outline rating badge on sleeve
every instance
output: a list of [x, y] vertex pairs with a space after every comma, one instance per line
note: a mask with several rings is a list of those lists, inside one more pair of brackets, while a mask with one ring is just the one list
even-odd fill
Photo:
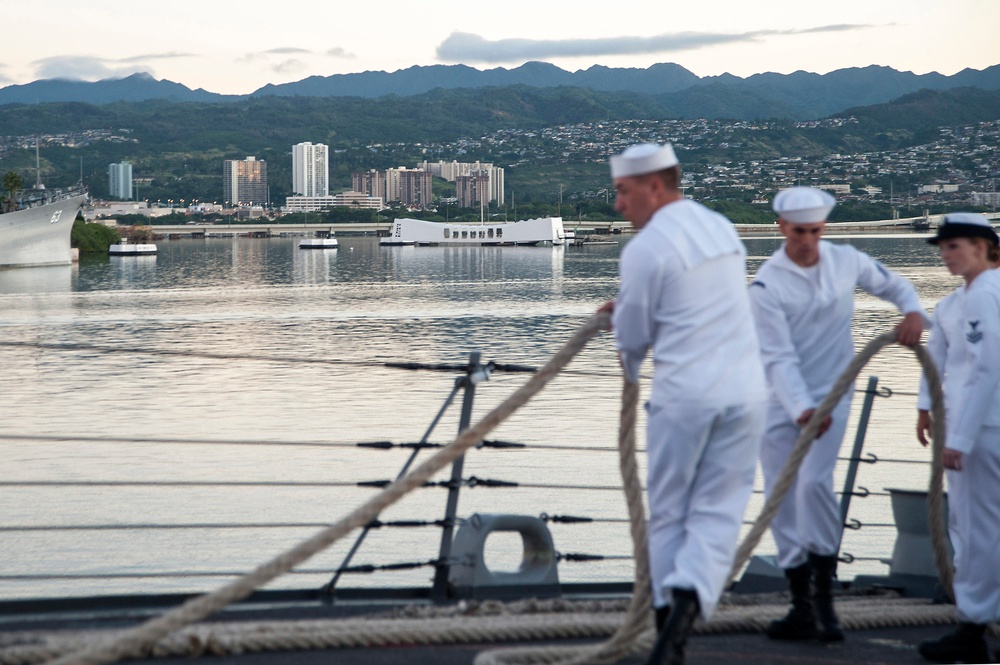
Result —
[[983, 336], [983, 333], [977, 329], [980, 321], [968, 321], [970, 329], [966, 334], [966, 337], [969, 342], [973, 344], [980, 342]]

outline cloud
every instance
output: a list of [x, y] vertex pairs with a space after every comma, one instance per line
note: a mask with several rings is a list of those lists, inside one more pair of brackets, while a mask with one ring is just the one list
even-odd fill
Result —
[[289, 74], [301, 71], [307, 68], [306, 64], [297, 59], [288, 59], [276, 64], [271, 67], [273, 71], [279, 74]]
[[179, 52], [167, 52], [163, 53], [156, 53], [139, 55], [118, 59], [117, 62], [125, 63], [138, 62], [144, 62], [150, 60], [172, 59], [181, 58], [196, 57], [196, 54]]
[[90, 56], [74, 55], [64, 55], [45, 58], [30, 63], [35, 67], [35, 79], [46, 79], [57, 78], [92, 81], [113, 78], [122, 78], [140, 72], [153, 73], [149, 67], [140, 63], [119, 65], [125, 61]]
[[[308, 49], [297, 47], [277, 47], [268, 50], [247, 53], [236, 61], [242, 63], [251, 63], [259, 61], [265, 61], [271, 69], [278, 73], [289, 73], [307, 69], [307, 65], [302, 60], [294, 58], [287, 58], [275, 63], [272, 56], [301, 55], [308, 56], [321, 55], [316, 52]], [[352, 58], [357, 56], [339, 47], [334, 47], [325, 51], [324, 55], [333, 57]]]
[[106, 79], [123, 78], [142, 71], [154, 76], [154, 70], [146, 63], [150, 61], [181, 58], [196, 57], [195, 54], [179, 52], [163, 52], [116, 58], [110, 58], [82, 55], [64, 55], [48, 57], [29, 63], [35, 68], [35, 79], [47, 79], [56, 78], [91, 81]]
[[279, 47], [264, 51], [263, 53], [270, 54], [277, 54], [281, 55], [290, 54], [310, 54], [313, 52], [305, 48], [294, 47]]
[[726, 43], [759, 42], [765, 37], [828, 32], [839, 32], [867, 28], [872, 26], [839, 24], [799, 30], [765, 30], [731, 34], [719, 33], [685, 32], [644, 37], [618, 37], [583, 39], [547, 40], [512, 39], [490, 40], [471, 33], [453, 32], [436, 49], [437, 57], [443, 61], [456, 62], [509, 62], [558, 57], [567, 57], [644, 54], [692, 50]]
[[332, 47], [326, 51], [326, 55], [333, 57], [336, 57], [348, 59], [353, 59], [357, 57], [354, 53], [347, 51], [341, 47]]
[[[833, 25], [823, 26], [781, 34], [807, 34], [821, 32], [840, 32], [871, 28], [877, 26], [869, 25], [845, 24], [837, 24]], [[886, 24], [878, 27], [891, 27], [897, 24]]]

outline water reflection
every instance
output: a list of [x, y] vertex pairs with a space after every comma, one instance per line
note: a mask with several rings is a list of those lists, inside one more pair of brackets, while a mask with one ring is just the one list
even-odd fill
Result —
[[336, 280], [335, 267], [336, 256], [340, 249], [334, 248], [326, 249], [299, 249], [292, 254], [293, 264], [292, 281], [296, 284], [304, 284], [308, 285], [329, 283]]
[[157, 255], [117, 256], [119, 255], [109, 256], [110, 278], [118, 283], [121, 288], [141, 288], [155, 281], [155, 276], [157, 264]]
[[0, 294], [35, 294], [69, 292], [71, 288], [73, 272], [77, 269], [75, 265], [30, 267], [22, 268], [0, 269]]

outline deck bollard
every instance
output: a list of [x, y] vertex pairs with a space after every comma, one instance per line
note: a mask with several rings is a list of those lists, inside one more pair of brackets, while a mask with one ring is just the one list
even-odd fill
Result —
[[[463, 523], [456, 534], [452, 547], [452, 556], [456, 562], [450, 567], [449, 584], [458, 597], [481, 599], [522, 597], [529, 588], [531, 597], [552, 597], [560, 595], [557, 567], [557, 557], [550, 531], [544, 521], [534, 516], [503, 514], [476, 514]], [[490, 571], [485, 560], [485, 548], [488, 537], [495, 532], [516, 532], [521, 536], [523, 547], [522, 561], [516, 571]]]

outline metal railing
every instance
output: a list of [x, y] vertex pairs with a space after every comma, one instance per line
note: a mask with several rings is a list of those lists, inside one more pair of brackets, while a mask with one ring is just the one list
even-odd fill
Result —
[[[427, 484], [428, 488], [440, 488], [447, 492], [443, 516], [423, 519], [376, 519], [361, 530], [336, 568], [298, 568], [293, 575], [328, 575], [330, 580], [318, 590], [318, 596], [331, 602], [337, 597], [343, 575], [386, 573], [427, 567], [435, 570], [428, 597], [439, 602], [455, 596], [449, 584], [449, 571], [455, 565], [466, 565], [451, 554], [456, 530], [466, 520], [458, 514], [459, 497], [463, 488], [487, 488], [497, 491], [530, 490], [588, 492], [622, 491], [618, 485], [559, 482], [522, 482], [509, 478], [486, 478], [465, 475], [464, 457], [455, 462], [447, 480]], [[534, 368], [483, 362], [475, 351], [463, 365], [391, 364], [404, 369], [459, 372], [452, 387], [421, 438], [415, 442], [374, 441], [354, 443], [177, 440], [135, 437], [116, 438], [77, 436], [58, 438], [124, 444], [192, 444], [228, 447], [267, 446], [349, 448], [373, 451], [409, 450], [409, 455], [395, 477], [404, 476], [422, 451], [441, 446], [430, 440], [446, 411], [453, 406], [458, 395], [462, 394], [458, 432], [470, 426], [477, 388], [497, 371], [528, 372]], [[52, 532], [143, 532], [305, 529], [326, 527], [326, 523], [315, 521], [180, 521], [175, 523], [123, 522], [96, 524], [4, 524], [0, 514], [0, 539], [39, 537]], [[392, 479], [340, 481], [242, 480], [13, 480], [0, 478], [0, 491], [7, 492], [39, 487], [65, 489], [69, 496], [78, 488], [145, 488], [246, 487], [283, 488], [382, 487]], [[850, 515], [852, 500], [889, 496], [886, 492], [872, 491], [857, 483], [864, 466], [885, 463], [923, 463], [910, 460], [892, 460], [864, 453], [865, 438], [876, 399], [893, 397], [893, 391], [878, 386], [878, 377], [868, 378], [851, 455], [841, 460], [849, 463], [840, 495], [841, 516], [847, 531], [893, 528], [892, 522], [864, 522]], [[76, 580], [223, 578], [238, 575], [244, 571], [227, 569], [133, 570], [93, 570], [93, 561], [81, 561], [66, 570], [44, 573], [9, 570], [0, 556], [0, 582], [70, 582]], [[413, 529], [441, 530], [436, 556], [379, 563], [371, 562], [355, 563], [369, 535], [376, 530], [408, 530]], [[487, 440], [476, 446], [479, 451], [502, 450], [521, 454], [535, 450], [598, 453], [616, 452], [613, 446], [564, 446], [494, 440]], [[628, 523], [627, 518], [541, 513], [538, 517], [547, 524], [575, 530], [586, 525]], [[582, 563], [631, 559], [631, 555], [611, 552], [555, 552], [558, 561]], [[37, 435], [7, 435], [0, 438], [27, 442], [56, 439]], [[845, 562], [879, 559], [842, 551], [841, 560]]]

